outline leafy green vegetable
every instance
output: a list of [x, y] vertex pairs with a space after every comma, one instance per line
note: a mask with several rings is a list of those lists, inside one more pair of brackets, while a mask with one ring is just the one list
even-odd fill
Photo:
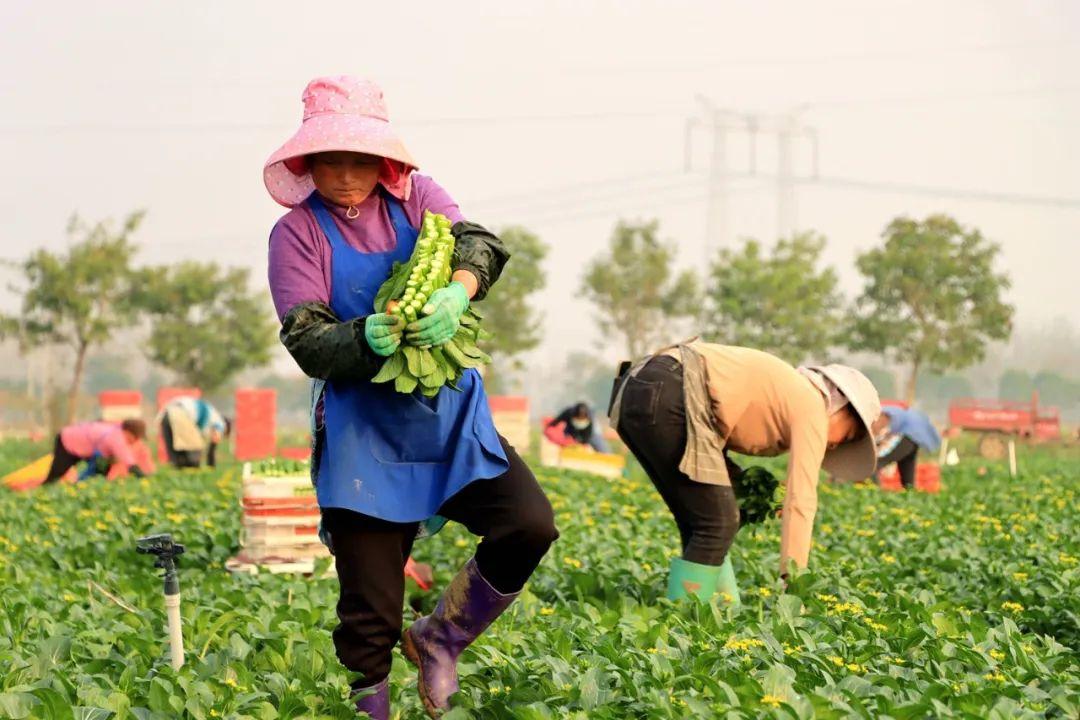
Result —
[[[425, 211], [420, 234], [408, 263], [395, 263], [388, 278], [379, 289], [374, 302], [375, 311], [401, 316], [411, 323], [432, 294], [450, 283], [455, 240], [450, 230], [450, 221], [444, 216]], [[491, 358], [476, 347], [476, 342], [492, 337], [480, 327], [482, 315], [472, 306], [461, 317], [461, 326], [453, 341], [457, 343], [456, 352], [442, 352], [451, 342], [441, 348], [415, 347], [405, 343], [385, 361], [374, 382], [395, 381], [395, 388], [400, 392], [413, 392], [419, 387], [425, 396], [434, 397], [445, 384], [458, 391], [456, 383], [464, 371], [490, 362]]]

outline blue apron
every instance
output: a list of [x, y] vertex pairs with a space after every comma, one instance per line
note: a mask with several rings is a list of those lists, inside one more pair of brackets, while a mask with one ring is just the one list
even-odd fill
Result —
[[[326, 383], [323, 394], [325, 434], [316, 471], [316, 493], [320, 507], [344, 508], [393, 522], [421, 522], [435, 515], [442, 504], [470, 482], [501, 475], [510, 467], [494, 426], [479, 373], [469, 369], [458, 382], [460, 393], [445, 387], [434, 398], [396, 392], [393, 383], [375, 384], [368, 381]], [[394, 262], [407, 262], [413, 250], [419, 232], [411, 226], [399, 200], [383, 193], [397, 240], [393, 251], [366, 254], [349, 246], [316, 192], [307, 201], [331, 247], [331, 308], [342, 322], [371, 314], [377, 289], [389, 276]]]

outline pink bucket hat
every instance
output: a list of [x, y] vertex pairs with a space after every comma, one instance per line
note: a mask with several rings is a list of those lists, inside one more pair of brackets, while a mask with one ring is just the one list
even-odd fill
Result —
[[372, 81], [349, 76], [315, 78], [308, 84], [303, 94], [304, 115], [301, 127], [285, 144], [270, 156], [263, 169], [264, 182], [270, 194], [277, 203], [290, 208], [302, 202], [315, 188], [303, 158], [310, 154], [329, 151], [348, 151], [380, 156], [387, 159], [380, 181], [392, 194], [401, 199], [407, 199], [411, 186], [411, 173], [418, 166], [390, 125], [388, 112], [381, 88]]

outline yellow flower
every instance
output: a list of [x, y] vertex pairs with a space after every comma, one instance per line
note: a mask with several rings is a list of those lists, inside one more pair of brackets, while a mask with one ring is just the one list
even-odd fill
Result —
[[999, 661], [1005, 659], [1005, 654], [999, 650], [991, 649], [989, 653], [992, 658]]
[[725, 603], [730, 604], [734, 602], [734, 597], [729, 593], [722, 590], [719, 594], [720, 597]]
[[654, 568], [648, 563], [642, 563], [641, 568], [647, 572], [651, 572]]
[[828, 658], [835, 666], [839, 667], [843, 667], [845, 663], [844, 662], [843, 658], [834, 655]]
[[905, 663], [904, 659], [899, 657], [894, 657], [890, 660], [895, 664], [901, 665]]
[[582, 568], [582, 562], [578, 559], [567, 556], [563, 558], [564, 565], [565, 564], [578, 569]]
[[554, 614], [554, 609], [550, 607], [544, 607], [540, 609], [540, 614], [543, 616], [549, 616]]
[[650, 648], [646, 651], [650, 654], [656, 654], [658, 653], [658, 649], [654, 647]]
[[765, 647], [765, 643], [759, 639], [753, 638], [740, 639], [733, 637], [726, 640], [724, 647], [727, 649], [739, 650], [744, 652], [754, 647]]
[[231, 677], [228, 677], [223, 681], [225, 685], [229, 687], [234, 688], [238, 687], [238, 684], [235, 679]]
[[1013, 613], [1017, 613], [1021, 612], [1025, 609], [1021, 604], [1014, 602], [1010, 601], [1002, 602], [1001, 609]]
[[845, 667], [851, 672], [856, 673], [860, 673], [865, 671], [864, 667], [856, 663], [847, 663]]
[[1014, 580], [1021, 582], [1028, 580], [1028, 573], [1022, 572], [1014, 572], [1013, 575]]
[[173, 512], [171, 512], [166, 515], [167, 519], [174, 523], [181, 523], [186, 520], [186, 516], [184, 514]]
[[762, 597], [768, 597], [772, 594], [771, 590], [767, 587], [762, 586], [758, 590], [759, 595]]
[[462, 538], [458, 538], [455, 542], [455, 547], [462, 548], [466, 547], [470, 544], [466, 539]]
[[881, 557], [882, 561], [888, 564], [895, 564], [898, 560], [890, 554], [886, 554]]
[[988, 673], [984, 675], [984, 678], [989, 681], [1004, 683], [1006, 680], [1005, 676], [999, 673], [995, 672], [996, 673]]
[[74, 602], [77, 600], [76, 596], [70, 593], [63, 593], [63, 600], [66, 602]]
[[99, 520], [95, 524], [95, 528], [102, 531], [106, 531], [109, 530], [109, 525]]
[[778, 707], [783, 702], [783, 698], [769, 694], [762, 697], [760, 702], [764, 705], [767, 705], [774, 708]]
[[147, 515], [148, 511], [147, 508], [139, 506], [132, 506], [128, 508], [129, 513], [133, 515]]

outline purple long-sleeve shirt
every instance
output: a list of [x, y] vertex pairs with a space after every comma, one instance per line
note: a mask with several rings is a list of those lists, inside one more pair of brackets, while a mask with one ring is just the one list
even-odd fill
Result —
[[[301, 303], [320, 302], [329, 305], [331, 294], [331, 248], [306, 204], [301, 204], [280, 218], [270, 233], [269, 246], [268, 278], [272, 296], [279, 319], [283, 319], [291, 308]], [[355, 219], [346, 218], [345, 209], [325, 202], [346, 243], [363, 252], [385, 252], [394, 249], [396, 239], [382, 192], [374, 192], [357, 207], [359, 214]], [[415, 228], [420, 226], [424, 209], [448, 216], [451, 224], [464, 220], [458, 205], [441, 186], [428, 176], [413, 174], [411, 195], [403, 204], [406, 215]]]

